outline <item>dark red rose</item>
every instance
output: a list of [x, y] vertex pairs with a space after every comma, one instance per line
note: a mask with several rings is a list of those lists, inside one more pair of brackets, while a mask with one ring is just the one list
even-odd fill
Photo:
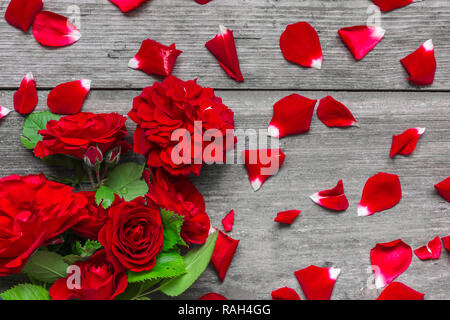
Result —
[[98, 147], [102, 154], [118, 146], [122, 146], [122, 152], [128, 151], [128, 143], [123, 140], [127, 134], [127, 130], [125, 125], [126, 119], [125, 117], [116, 113], [104, 114], [98, 114], [82, 112], [75, 115], [65, 116], [57, 120], [51, 120], [47, 122], [46, 129], [38, 131], [43, 138], [36, 146], [34, 150], [35, 155], [41, 158], [56, 154], [62, 154], [72, 156], [82, 160], [88, 147]]
[[[224, 145], [221, 151], [223, 156], [222, 161], [225, 156], [225, 151], [234, 147], [234, 136], [232, 135], [231, 143], [226, 144], [227, 129], [234, 129], [234, 114], [228, 107], [223, 104], [221, 98], [215, 97], [213, 89], [200, 87], [195, 81], [183, 81], [173, 76], [169, 76], [161, 83], [156, 83], [152, 86], [145, 88], [139, 96], [134, 99], [132, 109], [128, 115], [138, 125], [134, 134], [134, 151], [147, 156], [147, 162], [150, 167], [161, 167], [173, 175], [188, 175], [192, 173], [198, 175], [204, 161], [213, 162], [209, 157], [202, 157], [205, 149], [211, 142], [201, 139], [206, 130], [214, 128], [223, 139]], [[172, 154], [179, 141], [171, 141], [172, 134], [176, 129], [181, 129], [190, 134], [191, 139], [186, 140], [191, 146], [191, 156], [186, 155], [188, 161], [174, 161]], [[199, 135], [200, 141], [194, 143], [194, 131]], [[193, 125], [197, 121], [201, 121], [201, 127]], [[201, 155], [196, 149], [201, 150]], [[195, 143], [198, 147], [194, 149]]]
[[63, 184], [47, 180], [44, 175], [37, 175], [21, 176], [13, 175], [0, 180], [0, 275], [7, 275], [20, 272], [31, 255], [40, 247], [50, 240], [59, 235], [80, 221], [85, 214], [86, 199], [82, 194], [74, 193], [72, 188]]
[[149, 186], [149, 191], [147, 198], [161, 207], [174, 212], [184, 217], [184, 221], [181, 232], [182, 237], [186, 243], [203, 244], [208, 237], [210, 227], [210, 220], [205, 211], [205, 203], [202, 195], [186, 177], [171, 177], [161, 169], [152, 170], [152, 178], [150, 182], [148, 170], [146, 172], [145, 177]]
[[103, 228], [100, 230], [98, 239], [105, 249], [110, 260], [115, 264], [116, 268], [127, 269], [136, 272], [151, 270], [155, 266], [157, 256], [161, 251], [163, 247], [163, 229], [161, 217], [159, 209], [152, 204], [147, 205], [144, 198], [141, 197], [129, 202], [117, 201], [108, 209], [109, 218]]
[[112, 263], [107, 260], [107, 256], [104, 249], [96, 253], [87, 260], [83, 262], [74, 263], [79, 267], [79, 272], [80, 280], [78, 289], [75, 287], [76, 281], [72, 282], [70, 278], [62, 278], [56, 281], [50, 289], [49, 292], [53, 300], [68, 300], [72, 299], [89, 300], [111, 300], [124, 291], [128, 284], [126, 272], [117, 272]]
[[108, 217], [108, 210], [104, 209], [102, 205], [98, 206], [95, 200], [95, 192], [91, 191], [79, 192], [79, 193], [85, 196], [88, 202], [86, 208], [86, 216], [76, 225], [72, 229], [75, 233], [82, 237], [93, 240], [97, 240], [99, 231], [105, 224]]

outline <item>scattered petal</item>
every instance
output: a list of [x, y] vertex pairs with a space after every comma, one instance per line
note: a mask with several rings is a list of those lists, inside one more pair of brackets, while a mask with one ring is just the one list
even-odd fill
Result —
[[69, 21], [67, 17], [48, 11], [41, 11], [35, 18], [32, 31], [35, 38], [41, 45], [48, 46], [57, 47], [70, 45], [76, 42], [81, 38], [81, 34], [77, 28]]
[[371, 250], [370, 255], [372, 266], [375, 276], [375, 282], [376, 288], [382, 288], [390, 283], [401, 274], [408, 269], [412, 260], [412, 251], [411, 247], [400, 239], [391, 242], [376, 244], [376, 246]]
[[55, 87], [48, 95], [47, 104], [50, 109], [53, 113], [65, 115], [72, 115], [80, 112], [83, 105], [85, 99], [90, 90], [91, 81], [86, 79], [81, 79], [83, 80], [74, 81], [61, 84]]
[[390, 209], [400, 202], [402, 195], [401, 185], [398, 175], [380, 172], [368, 179], [364, 187], [362, 197], [358, 207], [358, 216], [368, 216], [378, 212]]
[[291, 210], [287, 211], [279, 212], [274, 220], [276, 222], [284, 224], [292, 224], [301, 212], [300, 210]]
[[411, 128], [399, 135], [394, 135], [392, 140], [392, 144], [390, 154], [390, 156], [392, 159], [395, 155], [399, 154], [407, 156], [411, 154], [415, 149], [418, 141], [421, 136], [425, 131], [425, 128]]
[[440, 258], [441, 250], [441, 239], [437, 236], [426, 245], [414, 250], [414, 252], [419, 259], [422, 260], [438, 259]]
[[331, 210], [340, 211], [344, 211], [348, 208], [349, 204], [344, 192], [344, 188], [342, 180], [339, 180], [337, 184], [333, 189], [329, 190], [320, 191], [310, 196], [313, 202], [321, 206]]
[[210, 293], [206, 294], [199, 298], [198, 300], [228, 300], [227, 298], [220, 294], [213, 292]]
[[441, 196], [442, 197], [448, 202], [450, 202], [450, 177], [447, 178], [434, 186], [435, 188]]
[[447, 237], [443, 237], [442, 240], [444, 247], [449, 253], [450, 251], [450, 236], [445, 236]]
[[225, 280], [226, 274], [229, 267], [231, 263], [240, 240], [235, 240], [231, 238], [222, 232], [220, 230], [219, 233], [211, 260], [213, 265], [217, 271], [222, 282]]
[[209, 2], [213, 0], [195, 0], [196, 2], [202, 5], [209, 3]]
[[301, 299], [295, 290], [291, 288], [287, 287], [283, 287], [276, 290], [272, 291], [272, 300], [301, 300]]
[[414, 2], [421, 1], [423, 0], [372, 0], [374, 4], [378, 6], [380, 10], [384, 12], [389, 11], [406, 6]]
[[176, 49], [175, 44], [173, 44], [169, 47], [150, 39], [147, 39], [143, 41], [137, 54], [129, 61], [128, 66], [133, 69], [141, 70], [150, 75], [152, 74], [162, 76], [166, 76], [170, 75], [172, 71], [177, 58], [182, 52], [182, 51]]
[[9, 24], [22, 30], [26, 33], [36, 16], [43, 8], [43, 4], [42, 0], [11, 0], [6, 11], [5, 15], [5, 19]]
[[306, 22], [299, 22], [287, 26], [285, 31], [282, 34], [280, 38], [280, 48], [284, 56], [288, 61], [307, 67], [321, 69], [323, 60], [323, 56], [319, 37], [315, 29], [311, 25]]
[[276, 174], [283, 164], [285, 159], [285, 155], [281, 149], [259, 149], [255, 150], [246, 150], [242, 151], [242, 157], [244, 161], [248, 174], [249, 180], [254, 190], [257, 191], [264, 183], [269, 177]]
[[387, 286], [381, 293], [377, 300], [423, 300], [425, 295], [425, 294], [418, 292], [407, 286], [399, 282], [393, 282]]
[[220, 65], [226, 72], [229, 76], [238, 82], [243, 82], [244, 80], [241, 71], [233, 34], [233, 31], [224, 27], [225, 26], [219, 25], [219, 32], [216, 37], [209, 41], [205, 44], [206, 48], [216, 57]]
[[422, 44], [422, 45], [419, 49], [414, 52], [401, 60], [401, 62], [409, 74], [408, 80], [412, 83], [418, 86], [424, 86], [432, 84], [434, 81], [437, 65], [434, 52], [434, 46], [431, 39]]
[[385, 30], [378, 26], [370, 26], [364, 25], [362, 26], [356, 26], [343, 28], [338, 31], [339, 35], [350, 51], [356, 60], [360, 60], [366, 56], [370, 51], [374, 49], [377, 44], [381, 41], [385, 34]]
[[358, 123], [348, 108], [343, 104], [337, 101], [331, 96], [328, 96], [320, 100], [317, 110], [318, 117], [322, 123], [329, 127], [344, 127], [355, 126], [359, 127]]
[[268, 134], [273, 137], [282, 138], [289, 135], [305, 133], [309, 131], [312, 118], [317, 100], [312, 100], [297, 94], [293, 94], [283, 98], [274, 104], [273, 109], [273, 116], [268, 127]]
[[26, 115], [31, 113], [35, 108], [38, 102], [38, 98], [36, 86], [36, 83], [32, 74], [33, 73], [28, 73], [23, 79], [18, 90], [14, 95], [14, 108], [19, 114]]
[[11, 111], [11, 110], [5, 107], [1, 106], [0, 107], [0, 120], [7, 116]]
[[341, 270], [337, 268], [323, 268], [312, 265], [304, 269], [296, 271], [295, 275], [304, 293], [307, 300], [330, 300], [333, 290], [336, 281], [339, 275]]
[[148, 0], [110, 0], [112, 3], [119, 7], [119, 9], [123, 12], [127, 12], [132, 10], [136, 8], [147, 1]]
[[234, 210], [232, 210], [222, 219], [222, 223], [225, 231], [228, 232], [232, 231], [232, 230], [234, 223], [234, 218], [235, 214]]

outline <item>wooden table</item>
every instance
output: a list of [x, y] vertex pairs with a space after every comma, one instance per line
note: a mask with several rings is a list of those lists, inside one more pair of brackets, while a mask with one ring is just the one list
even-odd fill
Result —
[[[387, 30], [385, 38], [364, 60], [356, 63], [337, 35], [338, 28], [366, 23], [372, 3], [368, 0], [215, 0], [201, 7], [192, 0], [153, 0], [126, 16], [107, 0], [46, 1], [45, 9], [67, 15], [79, 6], [82, 40], [66, 48], [50, 49], [40, 46], [33, 38], [31, 31], [26, 34], [8, 25], [4, 19], [0, 19], [0, 104], [12, 109], [12, 96], [23, 76], [30, 71], [35, 75], [39, 89], [39, 110], [45, 110], [48, 90], [60, 83], [83, 78], [91, 79], [93, 88], [83, 111], [128, 113], [133, 96], [158, 79], [127, 68], [128, 61], [137, 51], [142, 40], [148, 38], [167, 44], [174, 42], [183, 53], [177, 62], [173, 74], [183, 79], [197, 78], [201, 85], [215, 88], [216, 92], [235, 113], [236, 127], [240, 129], [265, 129], [271, 118], [273, 102], [293, 92], [319, 99], [329, 94], [347, 105], [357, 117], [361, 127], [342, 130], [326, 128], [314, 115], [311, 131], [307, 134], [285, 138], [279, 142], [288, 157], [279, 174], [267, 181], [260, 191], [253, 193], [242, 165], [207, 166], [194, 182], [206, 198], [208, 212], [214, 225], [219, 226], [224, 215], [231, 209], [236, 210], [236, 224], [231, 236], [241, 241], [224, 283], [220, 283], [212, 266], [182, 298], [194, 299], [212, 290], [233, 299], [270, 299], [270, 291], [287, 285], [302, 293], [292, 272], [311, 265], [340, 267], [342, 271], [334, 290], [333, 299], [375, 299], [379, 292], [371, 287], [369, 251], [375, 244], [401, 238], [415, 249], [435, 237], [450, 235], [450, 206], [434, 190], [433, 185], [450, 176], [450, 3], [446, 0], [428, 0], [382, 15], [382, 26]], [[306, 20], [318, 30], [324, 53], [323, 70], [306, 69], [290, 63], [283, 58], [278, 45], [279, 37], [286, 25]], [[20, 144], [20, 133], [24, 118], [13, 112], [0, 125], [0, 177], [14, 174], [51, 173], [53, 169], [45, 165]], [[365, 181], [379, 171], [399, 174], [403, 189], [403, 199], [393, 209], [367, 217], [357, 217], [356, 209]], [[427, 299], [450, 299], [450, 254], [443, 252], [440, 260], [423, 262], [414, 257], [411, 266], [398, 280], [426, 294]], [[434, 40], [438, 69], [434, 85], [418, 89], [409, 84], [399, 60], [416, 49], [429, 38]], [[233, 29], [245, 82], [239, 84], [227, 77], [214, 58], [204, 47], [204, 43], [217, 33], [219, 23]], [[308, 198], [311, 193], [334, 186], [342, 178], [351, 207], [339, 215], [320, 208]], [[392, 135], [411, 127], [423, 127], [427, 129], [413, 155], [392, 160], [388, 157]], [[291, 227], [281, 227], [272, 221], [276, 213], [288, 209], [302, 209], [302, 214]], [[0, 289], [4, 290], [21, 279], [17, 277], [0, 279]], [[9, 1], [0, 0], [0, 13], [4, 12]]]

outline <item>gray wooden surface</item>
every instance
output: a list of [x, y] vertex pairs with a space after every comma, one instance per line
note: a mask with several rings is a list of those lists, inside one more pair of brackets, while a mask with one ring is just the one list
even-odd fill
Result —
[[[242, 165], [205, 166], [200, 177], [192, 179], [205, 197], [209, 214], [214, 225], [219, 227], [221, 219], [231, 209], [236, 210], [236, 222], [231, 237], [242, 240], [223, 285], [212, 266], [182, 298], [194, 299], [212, 290], [234, 299], [270, 299], [270, 291], [289, 285], [303, 295], [292, 272], [311, 265], [340, 267], [342, 271], [334, 290], [333, 299], [375, 299], [380, 291], [371, 288], [369, 251], [377, 243], [401, 238], [415, 249], [435, 237], [450, 235], [450, 205], [435, 193], [433, 185], [450, 175], [450, 39], [449, 32], [450, 4], [444, 0], [424, 1], [382, 16], [387, 35], [377, 48], [361, 62], [355, 63], [336, 35], [338, 27], [366, 23], [369, 0], [283, 0], [215, 0], [202, 7], [191, 0], [154, 0], [125, 16], [106, 0], [79, 0], [83, 38], [71, 47], [51, 50], [38, 46], [31, 34], [25, 35], [0, 20], [0, 105], [11, 107], [14, 90], [26, 72], [33, 71], [40, 87], [39, 110], [44, 110], [48, 89], [61, 82], [82, 78], [93, 79], [93, 89], [85, 104], [83, 111], [128, 113], [133, 97], [140, 93], [137, 89], [151, 84], [155, 79], [127, 68], [127, 60], [133, 56], [142, 40], [149, 37], [167, 44], [174, 42], [184, 52], [177, 63], [174, 74], [184, 79], [198, 77], [200, 84], [220, 89], [216, 92], [235, 113], [236, 127], [240, 129], [265, 129], [271, 119], [273, 102], [293, 92], [319, 99], [329, 94], [346, 104], [358, 119], [362, 128], [328, 129], [314, 115], [311, 131], [307, 134], [285, 138], [279, 141], [288, 158], [278, 175], [266, 182], [259, 192], [253, 193]], [[279, 51], [278, 38], [285, 25], [306, 19], [319, 30], [325, 57], [323, 70], [308, 70], [286, 62]], [[20, 144], [20, 133], [24, 118], [12, 112], [0, 125], [0, 176], [43, 172], [49, 174], [56, 172], [38, 160]], [[399, 174], [403, 189], [403, 200], [393, 209], [367, 217], [357, 217], [356, 209], [365, 181], [379, 170]], [[428, 299], [450, 299], [450, 254], [443, 252], [440, 260], [423, 262], [414, 257], [411, 266], [398, 280], [424, 293]], [[429, 38], [434, 38], [438, 67], [435, 85], [419, 90], [409, 85], [398, 60]], [[239, 85], [228, 78], [202, 45], [215, 34], [219, 22], [234, 29], [245, 82]], [[318, 207], [308, 198], [311, 193], [334, 186], [342, 178], [351, 205], [346, 212], [337, 214]], [[411, 127], [426, 127], [415, 152], [409, 157], [388, 158], [391, 136]], [[273, 222], [276, 212], [290, 209], [298, 209], [304, 211], [291, 227], [282, 227]], [[46, 8], [63, 14], [73, 1], [46, 2]], [[0, 290], [8, 288], [21, 277], [0, 278]], [[0, 12], [4, 11], [8, 1], [1, 0]]]

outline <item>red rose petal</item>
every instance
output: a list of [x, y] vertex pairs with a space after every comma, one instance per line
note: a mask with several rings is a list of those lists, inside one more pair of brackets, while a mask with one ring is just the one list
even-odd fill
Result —
[[393, 282], [387, 286], [381, 293], [377, 300], [423, 300], [425, 295], [425, 294], [418, 292], [407, 286], [399, 282]]
[[372, 0], [373, 3], [379, 7], [381, 11], [389, 11], [406, 6], [414, 2], [415, 1], [423, 1], [421, 0]]
[[291, 210], [287, 211], [279, 212], [274, 220], [276, 222], [284, 224], [292, 224], [301, 212], [300, 210]]
[[61, 84], [55, 87], [49, 94], [47, 100], [47, 104], [50, 109], [53, 113], [65, 115], [72, 115], [78, 113], [81, 109], [83, 105], [85, 99], [90, 90], [91, 81], [86, 79], [74, 81]]
[[273, 116], [268, 127], [268, 132], [271, 137], [282, 138], [289, 135], [305, 133], [310, 130], [310, 126], [315, 106], [318, 100], [312, 100], [297, 94], [293, 94], [283, 98], [274, 104], [273, 109]]
[[22, 30], [25, 32], [28, 30], [36, 16], [43, 8], [43, 4], [42, 0], [11, 0], [6, 11], [5, 15], [5, 19], [9, 24]]
[[368, 216], [378, 212], [386, 210], [391, 208], [398, 204], [402, 197], [402, 193], [400, 181], [397, 175], [380, 172], [368, 179], [364, 187], [362, 197], [358, 207], [358, 216]]
[[438, 259], [440, 258], [441, 250], [441, 239], [437, 236], [426, 245], [414, 250], [414, 252], [419, 259], [422, 260]]
[[283, 287], [276, 290], [272, 291], [271, 296], [272, 294], [272, 300], [301, 300], [301, 299], [295, 290], [291, 288], [287, 287]]
[[345, 196], [343, 184], [342, 180], [339, 180], [337, 184], [333, 189], [329, 190], [320, 191], [310, 196], [313, 202], [321, 206], [331, 210], [340, 211], [344, 211], [348, 208], [349, 204], [346, 196]]
[[338, 32], [339, 35], [350, 51], [356, 60], [360, 60], [366, 56], [370, 51], [374, 49], [377, 44], [381, 41], [384, 36], [385, 32], [383, 28], [376, 26], [353, 26], [340, 29]]
[[199, 298], [198, 300], [210, 300], [208, 301], [217, 300], [228, 300], [227, 298], [220, 294], [213, 292], [206, 294]]
[[230, 30], [221, 25], [219, 27], [219, 32], [216, 37], [209, 41], [205, 44], [206, 48], [216, 57], [220, 65], [226, 72], [229, 76], [238, 82], [243, 82], [244, 80], [240, 68], [239, 61], [235, 44], [235, 40], [233, 35], [233, 31]]
[[222, 223], [225, 231], [228, 232], [232, 231], [232, 230], [234, 223], [234, 218], [235, 214], [234, 210], [232, 210], [222, 219]]
[[295, 275], [304, 293], [307, 300], [330, 300], [333, 290], [336, 281], [341, 271], [340, 269], [336, 268], [323, 268], [312, 265], [304, 269], [296, 271]]
[[196, 0], [194, 1], [202, 5], [209, 3], [209, 2], [213, 0]]
[[412, 251], [411, 247], [400, 239], [391, 242], [376, 244], [376, 246], [371, 250], [370, 255], [372, 266], [375, 276], [375, 284], [377, 288], [381, 288], [392, 282], [396, 278], [405, 271], [407, 270], [411, 263], [412, 259]]
[[77, 28], [69, 21], [67, 17], [48, 11], [41, 11], [35, 18], [32, 31], [35, 38], [40, 44], [47, 46], [57, 47], [70, 45], [76, 42], [81, 38], [81, 34]]
[[431, 39], [422, 44], [422, 45], [419, 49], [414, 52], [401, 60], [401, 62], [409, 74], [408, 80], [412, 83], [418, 86], [423, 86], [433, 84], [437, 65], [434, 52], [434, 46]]
[[411, 154], [415, 149], [418, 141], [421, 135], [425, 132], [425, 128], [411, 128], [399, 135], [394, 135], [392, 140], [392, 144], [390, 154], [391, 159], [396, 155], [399, 154], [407, 156]]
[[320, 41], [317, 32], [311, 25], [306, 22], [299, 22], [287, 26], [285, 31], [282, 34], [280, 38], [280, 48], [284, 56], [288, 61], [307, 67], [321, 69], [323, 60], [323, 56]]
[[285, 159], [285, 155], [281, 149], [259, 149], [255, 150], [246, 150], [242, 151], [242, 157], [244, 161], [248, 174], [249, 180], [254, 190], [257, 191], [264, 183], [269, 177], [276, 174], [283, 164]]
[[150, 75], [152, 74], [162, 76], [166, 76], [170, 75], [172, 71], [177, 58], [182, 52], [182, 51], [176, 49], [175, 44], [173, 44], [169, 47], [150, 39], [147, 39], [143, 41], [138, 53], [129, 62], [128, 67], [141, 70]]
[[435, 188], [442, 197], [448, 202], [450, 202], [450, 177], [447, 178], [434, 186]]
[[14, 107], [16, 111], [20, 114], [24, 115], [29, 114], [34, 110], [38, 102], [38, 98], [36, 86], [36, 83], [33, 77], [32, 73], [28, 73], [23, 79], [18, 90], [14, 95]]
[[136, 8], [147, 1], [148, 0], [110, 0], [112, 3], [119, 7], [119, 9], [123, 12], [127, 12], [132, 10]]
[[347, 107], [330, 96], [328, 96], [320, 100], [317, 110], [317, 115], [320, 120], [324, 124], [329, 127], [344, 127], [355, 126], [360, 127], [353, 115]]
[[450, 236], [445, 236], [447, 237], [443, 237], [442, 240], [444, 247], [449, 253], [450, 251]]
[[11, 110], [5, 107], [1, 106], [0, 107], [0, 120], [8, 115], [11, 111]]
[[240, 240], [235, 240], [231, 238], [222, 232], [220, 230], [219, 233], [211, 260], [213, 265], [217, 271], [222, 282], [225, 280], [226, 274], [229, 267], [234, 256], [236, 250], [238, 246]]

